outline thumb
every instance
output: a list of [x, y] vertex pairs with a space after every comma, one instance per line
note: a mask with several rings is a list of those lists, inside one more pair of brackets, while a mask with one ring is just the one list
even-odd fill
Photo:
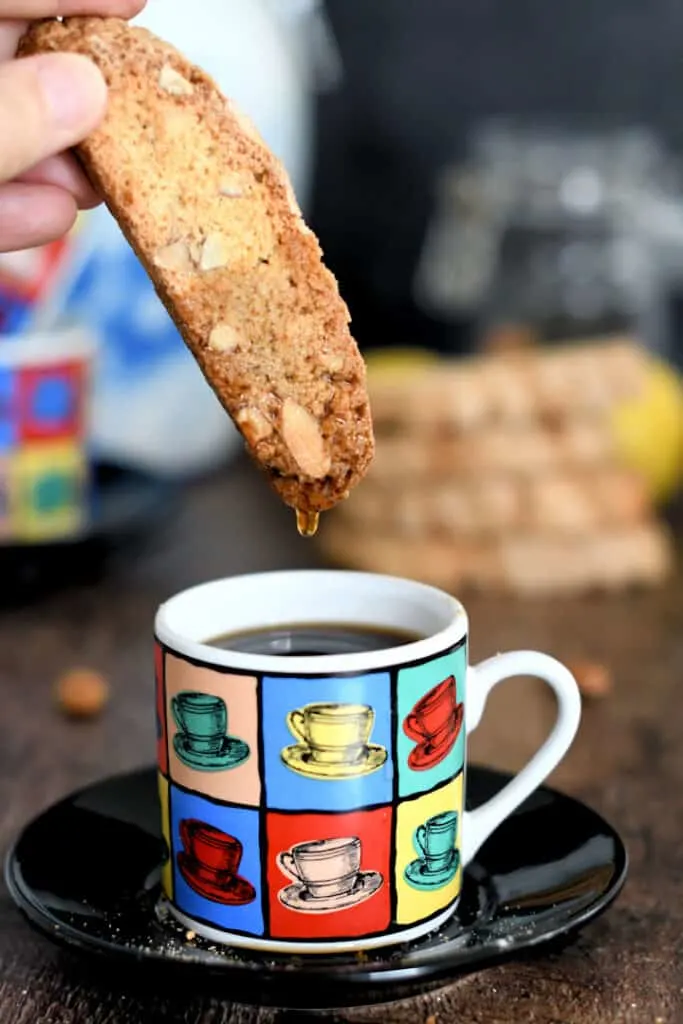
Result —
[[83, 140], [100, 122], [106, 107], [106, 86], [100, 71], [89, 59], [77, 54], [55, 53], [14, 60], [0, 66], [0, 182], [11, 180], [47, 157], [60, 152]]

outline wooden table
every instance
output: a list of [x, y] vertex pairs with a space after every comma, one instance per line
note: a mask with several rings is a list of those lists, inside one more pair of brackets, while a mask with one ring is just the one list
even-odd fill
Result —
[[[482, 1024], [672, 1024], [683, 1022], [683, 629], [683, 582], [679, 579], [664, 590], [647, 594], [572, 602], [496, 602], [480, 598], [470, 603], [474, 659], [514, 646], [537, 647], [564, 659], [584, 654], [609, 663], [616, 675], [616, 692], [609, 699], [586, 706], [580, 733], [568, 758], [551, 782], [591, 803], [623, 832], [633, 865], [628, 883], [617, 903], [563, 952], [481, 972], [430, 996], [382, 1008], [343, 1011], [342, 1020]], [[194, 484], [154, 546], [115, 561], [103, 582], [75, 587], [31, 606], [0, 614], [0, 847], [3, 853], [24, 821], [65, 793], [115, 771], [146, 765], [154, 758], [150, 626], [157, 603], [179, 589], [221, 574], [317, 564], [314, 546], [296, 535], [292, 515], [280, 507], [252, 468], [239, 464], [220, 478]], [[191, 994], [173, 1002], [131, 990], [120, 976], [110, 990], [88, 980], [87, 964], [31, 932], [2, 887], [0, 891], [0, 1023], [13, 1024], [251, 1024], [275, 1021], [276, 1011], [229, 1005]], [[533, 680], [515, 680], [498, 689], [471, 744], [471, 757], [508, 769], [517, 769], [539, 743], [552, 722], [554, 704]], [[66, 720], [55, 710], [50, 691], [57, 672], [81, 662], [104, 670], [113, 685], [113, 700], [103, 717], [80, 725]]]

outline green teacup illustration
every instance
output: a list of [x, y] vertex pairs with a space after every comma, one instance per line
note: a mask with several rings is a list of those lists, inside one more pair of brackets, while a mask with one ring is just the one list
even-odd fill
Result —
[[454, 811], [440, 813], [431, 817], [417, 828], [414, 835], [415, 850], [420, 856], [406, 867], [404, 877], [414, 889], [433, 889], [443, 887], [455, 877], [459, 866], [460, 859], [458, 851], [455, 846], [458, 822], [458, 814]]
[[432, 817], [417, 829], [415, 835], [415, 843], [417, 852], [421, 852], [426, 862], [426, 870], [431, 873], [441, 872], [448, 866], [454, 857], [458, 815], [454, 812], [445, 812]]
[[173, 697], [171, 702], [172, 712], [178, 729], [186, 735], [189, 748], [198, 753], [219, 753], [226, 736], [228, 721], [226, 704], [221, 698], [213, 695], [191, 691], [184, 691]]
[[249, 747], [243, 740], [227, 735], [228, 715], [226, 703], [221, 697], [196, 691], [182, 691], [171, 699], [171, 709], [178, 731], [174, 737], [174, 748], [177, 756], [187, 766], [198, 770], [215, 771], [236, 767], [249, 757]]

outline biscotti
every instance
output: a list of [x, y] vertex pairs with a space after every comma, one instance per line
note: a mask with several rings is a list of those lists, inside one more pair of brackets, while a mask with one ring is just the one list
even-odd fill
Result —
[[335, 513], [351, 535], [386, 532], [410, 542], [414, 537], [469, 541], [482, 536], [503, 537], [512, 533], [553, 534], [560, 539], [612, 528], [619, 530], [643, 522], [649, 515], [649, 497], [644, 480], [626, 470], [608, 466], [598, 474], [590, 473], [544, 472], [536, 476], [521, 476], [513, 474], [483, 474], [479, 477], [460, 477], [455, 484], [444, 478], [417, 482], [409, 479], [399, 487], [383, 486], [371, 476], [352, 502], [342, 507]]
[[349, 332], [349, 314], [332, 273], [325, 267], [318, 241], [304, 222], [285, 169], [262, 141], [252, 124], [221, 93], [210, 77], [150, 32], [117, 19], [76, 17], [34, 24], [21, 43], [21, 55], [45, 51], [72, 51], [87, 55], [100, 67], [109, 87], [109, 108], [104, 123], [77, 150], [77, 154], [147, 271], [159, 295], [206, 378], [243, 435], [248, 450], [287, 505], [313, 516], [343, 500], [364, 475], [373, 456], [374, 440], [363, 358]]
[[464, 436], [483, 430], [492, 430], [502, 425], [507, 429], [530, 429], [544, 423], [555, 424], [558, 420], [588, 418], [605, 413], [620, 401], [638, 394], [647, 372], [646, 352], [626, 339], [615, 339], [596, 346], [587, 343], [559, 347], [555, 350], [533, 349], [509, 354], [481, 356], [428, 364], [410, 375], [379, 374], [372, 383], [371, 394], [375, 429], [386, 433], [403, 431]]
[[453, 592], [477, 590], [504, 595], [535, 596], [555, 594], [577, 594], [589, 591], [615, 591], [630, 587], [653, 586], [663, 583], [670, 575], [672, 563], [672, 539], [666, 527], [658, 522], [640, 523], [620, 529], [611, 528], [573, 537], [522, 533], [476, 540], [421, 536], [415, 538], [391, 532], [385, 526], [348, 529], [341, 519], [334, 517], [322, 529], [320, 539], [321, 550], [331, 563], [356, 570], [409, 577]]
[[658, 518], [650, 481], [619, 425], [621, 411], [637, 409], [647, 396], [654, 363], [639, 343], [619, 338], [507, 354], [426, 362], [406, 370], [399, 362], [371, 362], [369, 379], [377, 447], [372, 472], [353, 500], [338, 508], [323, 527], [319, 543], [324, 558], [350, 568], [416, 578], [453, 591], [477, 590], [510, 595], [573, 594], [661, 584], [674, 569], [675, 552], [670, 534]]

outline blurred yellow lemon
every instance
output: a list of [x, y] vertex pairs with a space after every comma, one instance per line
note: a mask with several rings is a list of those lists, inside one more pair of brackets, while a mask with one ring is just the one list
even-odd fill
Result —
[[440, 358], [437, 353], [424, 349], [407, 346], [374, 350], [364, 355], [370, 381], [380, 379], [386, 376], [407, 375], [436, 363]]
[[659, 360], [652, 358], [644, 389], [639, 396], [619, 403], [613, 412], [613, 426], [618, 452], [628, 465], [643, 475], [654, 501], [663, 503], [676, 491], [683, 477], [683, 384], [676, 370]]

